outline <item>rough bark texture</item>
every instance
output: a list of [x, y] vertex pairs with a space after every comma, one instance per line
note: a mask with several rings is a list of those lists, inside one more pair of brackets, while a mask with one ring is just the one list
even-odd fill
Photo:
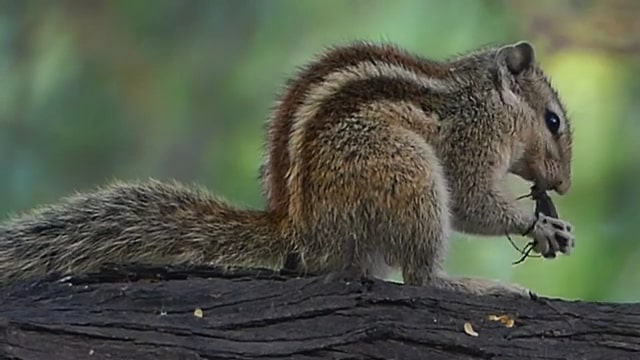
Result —
[[[296, 277], [263, 270], [224, 270], [212, 268], [149, 267], [134, 266], [125, 269], [117, 268], [64, 281], [43, 280], [15, 286], [0, 294], [0, 358], [6, 359], [389, 359], [640, 359], [640, 305], [587, 303], [540, 299], [536, 300], [469, 296], [426, 288], [407, 286], [379, 281], [325, 282], [323, 277]], [[488, 319], [490, 315], [506, 315], [516, 321], [512, 328]], [[471, 336], [464, 331], [465, 322], [470, 323], [479, 336]]]

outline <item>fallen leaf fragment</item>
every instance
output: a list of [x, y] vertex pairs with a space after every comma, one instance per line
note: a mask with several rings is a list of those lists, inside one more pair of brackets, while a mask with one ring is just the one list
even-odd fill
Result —
[[476, 337], [480, 335], [473, 329], [471, 322], [466, 322], [464, 325], [464, 329], [465, 333], [471, 336], [472, 336]]
[[201, 318], [203, 317], [203, 310], [200, 308], [196, 308], [194, 311], [194, 316]]
[[504, 325], [506, 326], [504, 327], [510, 328], [514, 326], [516, 321], [507, 315], [499, 315], [501, 316], [493, 315], [489, 315], [488, 319], [491, 321], [498, 321]]

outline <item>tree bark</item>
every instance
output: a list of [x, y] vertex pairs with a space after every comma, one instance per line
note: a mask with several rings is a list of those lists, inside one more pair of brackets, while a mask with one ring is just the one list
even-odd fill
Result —
[[[491, 296], [481, 297], [373, 280], [327, 282], [323, 276], [300, 277], [267, 270], [251, 269], [226, 270], [210, 267], [162, 267], [130, 266], [106, 268], [98, 273], [60, 280], [47, 279], [14, 285], [0, 294], [0, 358], [6, 359], [380, 359], [640, 359], [640, 305], [595, 303], [541, 299], [533, 300]], [[505, 315], [504, 322], [489, 320], [493, 316]], [[472, 326], [465, 330], [465, 322]]]

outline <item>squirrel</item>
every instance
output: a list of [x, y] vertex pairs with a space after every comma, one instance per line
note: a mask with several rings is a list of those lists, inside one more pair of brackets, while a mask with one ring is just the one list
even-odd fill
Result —
[[104, 263], [201, 264], [282, 268], [293, 253], [300, 271], [385, 278], [393, 269], [400, 269], [405, 284], [430, 286], [475, 294], [511, 294], [527, 296], [534, 294], [519, 285], [487, 279], [448, 276], [442, 268], [451, 231], [483, 235], [517, 234], [533, 238], [535, 251], [550, 259], [558, 253], [569, 255], [575, 243], [571, 225], [566, 221], [521, 208], [506, 190], [505, 177], [513, 173], [543, 191], [552, 190], [563, 196], [571, 187], [572, 132], [565, 108], [537, 60], [533, 45], [526, 41], [479, 49], [445, 60], [430, 60], [390, 43], [372, 43], [362, 41], [331, 47], [301, 68], [288, 83], [268, 122], [266, 158], [261, 166], [263, 192], [267, 200], [264, 211], [236, 208], [199, 187], [152, 180], [131, 183], [119, 182], [64, 198], [60, 202], [13, 216], [0, 225], [0, 285], [51, 273], [73, 274], [97, 270]]

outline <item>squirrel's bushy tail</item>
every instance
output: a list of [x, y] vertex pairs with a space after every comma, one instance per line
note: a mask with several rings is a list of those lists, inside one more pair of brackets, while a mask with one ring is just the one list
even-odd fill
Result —
[[80, 193], [64, 199], [58, 204], [39, 208], [0, 224], [0, 284], [6, 284], [20, 279], [52, 273], [70, 274], [94, 271], [107, 263], [176, 264], [180, 263], [278, 267], [282, 265], [290, 246], [279, 234], [275, 224], [266, 212], [236, 209], [212, 196], [203, 189], [186, 187], [176, 183], [163, 183], [152, 180], [147, 182], [131, 184], [118, 183], [84, 194]]

